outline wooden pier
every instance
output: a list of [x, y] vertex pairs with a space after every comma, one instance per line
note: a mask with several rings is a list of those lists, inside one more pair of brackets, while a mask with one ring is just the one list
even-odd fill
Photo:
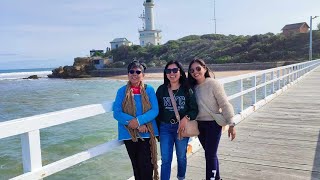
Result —
[[[233, 89], [238, 91], [228, 95], [228, 100], [234, 100], [237, 108], [235, 118], [237, 133], [236, 141], [230, 142], [227, 138], [225, 133], [222, 138], [219, 149], [221, 176], [224, 180], [235, 180], [250, 179], [254, 180], [265, 179], [271, 180], [276, 179], [286, 180], [305, 179], [320, 180], [320, 145], [319, 141], [320, 117], [320, 59], [256, 72], [227, 78], [219, 79], [220, 83], [229, 85], [234, 82]], [[48, 164], [43, 165], [41, 150], [40, 130], [51, 127], [73, 122], [78, 120], [112, 112], [113, 101], [107, 101], [100, 104], [93, 104], [52, 112], [0, 122], [0, 139], [19, 135], [21, 139], [23, 173], [9, 180], [27, 180], [42, 179], [95, 157], [109, 152], [122, 145], [123, 141], [112, 140]], [[205, 178], [205, 168], [204, 153], [196, 139], [189, 143], [189, 153], [187, 173], [187, 179], [200, 180]], [[251, 106], [244, 106], [248, 100], [243, 96], [250, 96]], [[176, 179], [176, 167], [173, 167], [172, 179]], [[248, 83], [252, 86], [247, 87]]]
[[[320, 180], [320, 66], [296, 84], [281, 95], [270, 102], [236, 126], [237, 134], [236, 138], [232, 143], [227, 137], [227, 133], [223, 133], [218, 152], [219, 156], [221, 176], [222, 180], [258, 180], [262, 179], [271, 180]], [[198, 180], [205, 179], [205, 169], [204, 150], [202, 149], [188, 157], [188, 163], [186, 179], [191, 180]], [[176, 167], [172, 170], [171, 179], [176, 179]]]

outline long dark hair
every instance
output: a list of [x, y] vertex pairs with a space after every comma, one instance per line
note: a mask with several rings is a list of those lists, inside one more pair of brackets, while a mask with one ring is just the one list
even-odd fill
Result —
[[184, 87], [184, 88], [188, 94], [189, 90], [190, 86], [189, 86], [187, 78], [184, 70], [183, 69], [183, 68], [180, 62], [176, 61], [173, 60], [173, 61], [168, 62], [165, 67], [164, 72], [164, 84], [166, 87], [170, 84], [170, 80], [167, 77], [167, 75], [165, 71], [168, 67], [169, 65], [174, 64], [179, 68], [180, 74], [181, 75], [179, 79], [179, 82], [182, 87]]
[[190, 70], [190, 69], [192, 65], [192, 64], [197, 63], [201, 65], [204, 69], [206, 69], [205, 75], [204, 73], [205, 78], [211, 77], [210, 73], [211, 74], [213, 75], [213, 78], [215, 78], [215, 76], [211, 70], [206, 66], [206, 64], [203, 59], [195, 59], [191, 61], [188, 68], [188, 82], [191, 87], [194, 88], [197, 83], [197, 82], [192, 76], [189, 70]]

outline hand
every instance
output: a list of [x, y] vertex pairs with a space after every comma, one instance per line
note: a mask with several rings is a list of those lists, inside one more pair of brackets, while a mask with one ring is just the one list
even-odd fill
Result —
[[138, 129], [140, 133], [147, 133], [148, 131], [148, 129], [146, 125], [141, 125], [143, 126], [139, 126]]
[[178, 133], [180, 132], [184, 132], [187, 124], [189, 120], [185, 117], [181, 119], [179, 124]]
[[230, 126], [228, 130], [228, 137], [230, 138], [231, 136], [231, 142], [234, 138], [235, 140], [236, 135], [236, 131], [234, 126]]
[[134, 118], [128, 122], [130, 123], [128, 124], [129, 128], [133, 129], [137, 129], [139, 125], [139, 124], [136, 118]]

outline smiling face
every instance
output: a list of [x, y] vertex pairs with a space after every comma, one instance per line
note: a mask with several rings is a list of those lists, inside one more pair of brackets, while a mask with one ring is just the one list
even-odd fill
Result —
[[128, 74], [128, 78], [131, 84], [131, 85], [135, 86], [139, 86], [141, 81], [143, 80], [144, 75], [143, 71], [139, 68], [133, 68], [129, 70]]
[[170, 82], [170, 83], [174, 83], [179, 82], [180, 76], [181, 76], [180, 71], [177, 65], [175, 64], [171, 64], [166, 68], [165, 72], [166, 70], [166, 75]]
[[191, 66], [189, 70], [189, 72], [193, 78], [197, 81], [198, 84], [200, 84], [205, 81], [205, 74], [207, 70], [207, 69], [202, 66], [197, 62], [194, 62]]

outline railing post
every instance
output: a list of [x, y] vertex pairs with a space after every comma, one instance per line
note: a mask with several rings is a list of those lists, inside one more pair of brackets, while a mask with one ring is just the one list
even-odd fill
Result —
[[294, 67], [296, 66], [292, 66], [291, 68], [291, 72], [294, 74], [291, 74], [291, 82], [295, 81], [294, 80], [294, 76], [295, 72], [294, 73], [295, 69]]
[[[263, 95], [263, 99], [267, 97], [267, 89], [265, 84], [262, 88], [263, 88], [263, 93], [262, 91]], [[262, 83], [266, 83], [266, 74], [265, 72], [262, 76]]]
[[297, 75], [298, 71], [297, 70], [298, 66], [293, 66], [293, 73], [294, 71], [293, 76], [293, 80], [294, 82], [297, 78]]
[[22, 134], [21, 135], [22, 154], [23, 166], [24, 173], [30, 172], [33, 171], [38, 168], [41, 168], [42, 166], [41, 148], [40, 141], [40, 132], [39, 130], [36, 130]]
[[[256, 97], [257, 92], [256, 94], [256, 88], [255, 88], [254, 92], [253, 90], [251, 95], [252, 105], [256, 103], [256, 99], [257, 95]], [[252, 77], [251, 84], [252, 87], [256, 87], [256, 80], [256, 78], [257, 80], [256, 75]]]
[[301, 65], [298, 65], [296, 68], [296, 70], [295, 77], [296, 75], [295, 80], [299, 78], [300, 74]]
[[273, 81], [274, 79], [274, 71], [271, 72], [271, 76], [272, 85], [271, 89], [271, 93], [272, 95], [275, 91], [275, 86], [274, 88], [275, 84], [274, 81], [273, 82], [272, 79]]
[[[242, 112], [243, 110], [243, 95], [242, 95], [238, 97], [237, 100], [237, 113]], [[243, 90], [243, 79], [240, 79], [238, 82], [237, 90], [238, 92], [242, 92]]]
[[277, 79], [278, 77], [277, 84], [277, 90], [280, 90], [280, 81], [281, 83], [279, 76], [280, 78], [280, 71], [278, 68], [277, 73]]
[[285, 73], [285, 69], [282, 69], [282, 87], [281, 88], [285, 86], [286, 82], [284, 81], [286, 81], [284, 76], [286, 72]]
[[286, 69], [287, 73], [286, 72], [287, 76], [287, 84], [291, 83], [290, 82], [290, 74], [289, 76], [290, 72], [290, 68], [288, 68]]
[[290, 74], [292, 71], [292, 67], [290, 67], [289, 66], [288, 71], [289, 77], [288, 75], [289, 79], [289, 83], [292, 82], [292, 75]]
[[302, 65], [299, 65], [298, 72], [299, 70], [297, 79], [299, 79], [301, 76], [302, 71], [301, 73]]

